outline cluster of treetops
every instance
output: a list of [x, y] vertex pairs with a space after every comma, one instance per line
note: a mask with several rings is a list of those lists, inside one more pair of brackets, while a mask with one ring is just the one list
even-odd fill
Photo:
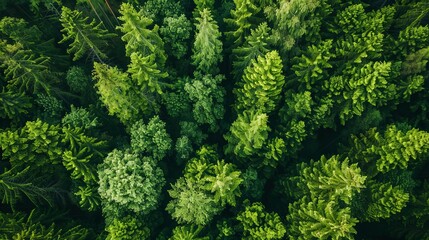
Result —
[[0, 8], [0, 239], [113, 239], [199, 240], [236, 239], [429, 239], [429, 2], [425, 0], [130, 0], [1, 0]]

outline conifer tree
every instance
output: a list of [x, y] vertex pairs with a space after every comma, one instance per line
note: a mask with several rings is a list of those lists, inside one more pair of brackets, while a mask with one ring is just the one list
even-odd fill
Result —
[[75, 61], [79, 59], [89, 52], [90, 54], [94, 56], [100, 61], [104, 60], [107, 56], [102, 49], [107, 47], [109, 39], [117, 35], [109, 32], [102, 28], [102, 23], [96, 23], [94, 19], [88, 24], [88, 17], [82, 16], [82, 12], [76, 10], [72, 10], [64, 6], [63, 5], [60, 21], [63, 27], [62, 31], [63, 33], [63, 39], [58, 43], [64, 43], [68, 41], [72, 41], [67, 51], [70, 54], [74, 54], [73, 59]]
[[0, 115], [3, 117], [1, 118], [6, 117], [10, 119], [18, 118], [21, 114], [25, 114], [28, 113], [28, 109], [32, 107], [31, 101], [30, 103], [31, 98], [27, 96], [22, 93], [15, 93], [11, 91], [6, 91], [4, 88], [0, 93]]
[[10, 89], [14, 89], [18, 92], [23, 92], [27, 91], [31, 93], [45, 92], [49, 94], [52, 89], [52, 85], [58, 80], [53, 72], [51, 72], [49, 67], [50, 61], [49, 57], [35, 55], [31, 50], [25, 50], [22, 44], [16, 43], [12, 45], [8, 44], [4, 41], [0, 40], [0, 59], [2, 63], [0, 67], [4, 69], [5, 76], [8, 83], [7, 87]]
[[357, 136], [353, 136], [350, 143], [351, 147], [348, 151], [347, 154], [352, 161], [360, 164], [371, 170], [371, 174], [378, 174], [373, 170], [383, 173], [396, 169], [406, 169], [410, 163], [411, 160], [417, 160], [426, 153], [428, 152], [429, 133], [414, 128], [407, 131], [400, 130], [394, 125], [389, 125], [383, 133], [377, 131], [377, 129], [373, 128], [369, 130], [364, 134]]
[[246, 36], [243, 45], [232, 50], [232, 52], [237, 56], [233, 63], [234, 70], [233, 71], [236, 79], [241, 79], [243, 73], [246, 68], [250, 65], [252, 60], [256, 60], [258, 56], [262, 56], [266, 54], [269, 50], [269, 46], [271, 39], [270, 33], [271, 29], [268, 26], [266, 22], [260, 24], [257, 28], [250, 30], [250, 35]]
[[193, 48], [192, 62], [198, 71], [200, 71], [205, 74], [213, 74], [217, 73], [217, 64], [222, 61], [222, 43], [220, 40], [221, 34], [218, 27], [217, 22], [213, 18], [212, 14], [210, 10], [206, 8], [199, 11], [200, 16], [196, 18], [197, 22], [195, 25], [196, 27], [196, 33]]
[[100, 95], [101, 100], [107, 107], [109, 114], [117, 116], [125, 125], [130, 125], [140, 118], [142, 115], [151, 112], [150, 107], [153, 102], [150, 95], [140, 91], [131, 81], [127, 73], [123, 73], [116, 67], [111, 67], [105, 64], [95, 62], [94, 65], [93, 76], [96, 81], [95, 85]]
[[[270, 213], [266, 212], [263, 204], [258, 202], [257, 202], [250, 205], [246, 206], [244, 210], [237, 215], [237, 219], [240, 223], [241, 227], [243, 228], [244, 234], [243, 238], [250, 239], [282, 239], [286, 233], [286, 229], [280, 218], [278, 214], [274, 212]], [[249, 204], [248, 200], [245, 204]]]
[[242, 82], [239, 83], [239, 87], [236, 89], [237, 103], [236, 108], [238, 112], [248, 109], [255, 108], [265, 113], [269, 113], [274, 110], [280, 98], [280, 94], [285, 81], [281, 71], [283, 67], [281, 58], [276, 51], [270, 51], [263, 56], [258, 56], [257, 60], [252, 60], [250, 65], [245, 69]]
[[253, 0], [234, 0], [235, 9], [231, 11], [231, 18], [223, 20], [227, 23], [231, 25], [233, 30], [229, 32], [226, 32], [226, 35], [232, 39], [235, 45], [241, 45], [244, 40], [244, 38], [248, 35], [254, 24], [258, 23], [258, 18], [255, 16], [261, 9], [255, 4]]
[[340, 199], [346, 203], [349, 204], [354, 194], [360, 192], [361, 189], [365, 188], [364, 184], [366, 177], [361, 175], [361, 171], [357, 166], [357, 164], [349, 164], [348, 158], [340, 162], [338, 154], [328, 159], [323, 155], [320, 160], [315, 162], [311, 162], [309, 165], [302, 163], [300, 167], [300, 180], [298, 183], [298, 187], [304, 192], [309, 193], [312, 199], [318, 198], [320, 199], [337, 201]]
[[158, 66], [162, 68], [167, 58], [167, 57], [164, 51], [164, 44], [158, 33], [159, 28], [156, 24], [152, 29], [147, 28], [153, 24], [153, 20], [145, 16], [141, 11], [137, 11], [131, 4], [127, 3], [122, 3], [119, 11], [122, 15], [118, 19], [122, 21], [122, 25], [117, 27], [123, 34], [121, 38], [126, 44], [125, 48], [127, 56], [131, 56], [131, 54], [135, 52], [141, 54], [145, 57], [155, 53], [156, 58], [154, 59]]
[[333, 239], [337, 240], [342, 239], [354, 239], [354, 234], [356, 234], [354, 227], [358, 221], [357, 219], [351, 216], [351, 211], [349, 207], [344, 208], [340, 208], [335, 201], [330, 201], [319, 199], [310, 200], [308, 197], [304, 196], [303, 198], [289, 205], [289, 214], [286, 216], [289, 224], [288, 231], [288, 235], [290, 239]]
[[195, 79], [185, 84], [184, 89], [188, 95], [189, 98], [193, 104], [193, 116], [197, 123], [202, 124], [209, 124], [210, 130], [214, 132], [218, 130], [220, 125], [219, 121], [223, 119], [225, 110], [223, 105], [224, 101], [225, 93], [225, 89], [220, 85], [224, 79], [224, 75], [219, 75], [213, 76], [209, 74], [205, 75], [196, 74]]

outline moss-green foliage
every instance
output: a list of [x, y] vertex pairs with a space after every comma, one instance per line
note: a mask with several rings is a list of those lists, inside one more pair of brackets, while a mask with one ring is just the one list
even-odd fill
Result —
[[22, 170], [30, 165], [34, 168], [38, 168], [42, 167], [46, 170], [52, 170], [52, 165], [61, 163], [61, 156], [62, 152], [61, 145], [61, 137], [59, 133], [59, 126], [55, 125], [50, 125], [40, 120], [30, 122], [29, 120], [24, 127], [15, 131], [9, 130], [0, 133], [0, 142], [4, 158], [8, 158], [12, 166], [16, 170]]
[[209, 74], [201, 76], [202, 75], [197, 74], [195, 79], [190, 82], [185, 84], [184, 89], [188, 95], [189, 98], [193, 104], [193, 116], [196, 121], [200, 124], [208, 124], [211, 131], [216, 132], [219, 128], [219, 121], [223, 119], [224, 114], [225, 110], [223, 105], [225, 93], [225, 89], [220, 85], [224, 79], [224, 75], [219, 75], [213, 76]]
[[163, 65], [167, 57], [166, 56], [164, 50], [164, 44], [158, 33], [159, 26], [155, 25], [152, 29], [147, 28], [153, 23], [153, 20], [147, 17], [141, 12], [135, 9], [131, 4], [127, 3], [122, 3], [119, 12], [123, 15], [118, 18], [122, 21], [122, 25], [117, 27], [123, 34], [121, 38], [126, 44], [125, 47], [127, 57], [130, 56], [135, 52], [143, 54], [145, 56], [152, 54], [156, 55], [155, 62], [159, 64]]
[[364, 134], [357, 136], [353, 136], [351, 140], [351, 147], [348, 154], [353, 161], [375, 165], [377, 170], [384, 173], [397, 168], [403, 169], [407, 168], [411, 160], [417, 160], [428, 152], [428, 145], [427, 145], [429, 134], [426, 132], [414, 128], [407, 131], [399, 129], [394, 125], [390, 125], [384, 132], [380, 132], [373, 128], [369, 130]]
[[168, 204], [166, 209], [178, 223], [192, 223], [200, 225], [206, 225], [212, 219], [214, 215], [219, 213], [220, 208], [215, 202], [213, 198], [205, 193], [206, 192], [200, 190], [196, 184], [184, 178], [180, 178], [173, 186], [172, 184], [172, 189], [168, 190], [169, 196], [173, 198]]
[[266, 54], [269, 50], [269, 44], [271, 39], [270, 30], [271, 30], [266, 22], [259, 25], [256, 29], [250, 29], [251, 34], [245, 37], [245, 42], [240, 46], [232, 50], [234, 54], [236, 59], [233, 63], [234, 70], [234, 74], [236, 79], [240, 79], [245, 69], [250, 65], [252, 60], [256, 60], [258, 56], [262, 56]]
[[268, 116], [264, 113], [257, 112], [253, 111], [247, 111], [239, 115], [237, 119], [232, 123], [230, 131], [225, 137], [228, 142], [228, 146], [225, 152], [232, 152], [236, 155], [244, 158], [249, 156], [256, 155], [263, 147], [267, 140], [270, 129], [268, 125]]
[[171, 240], [208, 240], [211, 238], [207, 237], [198, 237], [199, 233], [201, 232], [202, 228], [201, 226], [189, 225], [185, 225], [181, 226], [178, 226], [173, 229], [173, 231], [172, 236], [168, 239]]
[[399, 213], [406, 205], [409, 200], [409, 194], [405, 192], [399, 187], [395, 186], [394, 188], [392, 185], [388, 184], [373, 183], [370, 187], [371, 193], [371, 203], [367, 207], [364, 219], [369, 220], [375, 220], [386, 219], [390, 217], [391, 215]]
[[33, 209], [28, 216], [21, 212], [10, 213], [6, 213], [0, 212], [0, 223], [1, 227], [0, 236], [3, 239], [29, 239], [33, 240], [52, 239], [82, 240], [87, 238], [89, 234], [88, 230], [79, 225], [72, 227], [68, 229], [63, 229], [59, 228], [53, 223], [50, 225], [44, 225], [40, 223], [40, 216], [38, 216]]
[[2, 40], [0, 40], [0, 58], [2, 62], [0, 67], [4, 69], [4, 74], [8, 83], [7, 88], [22, 92], [28, 92], [33, 93], [42, 92], [49, 93], [51, 90], [53, 85], [57, 80], [56, 76], [49, 70], [50, 61], [49, 57], [36, 55], [32, 50], [25, 49], [21, 43], [9, 44]]
[[354, 235], [356, 231], [354, 227], [358, 221], [351, 216], [351, 212], [349, 207], [344, 208], [340, 208], [335, 201], [315, 200], [310, 200], [306, 197], [304, 197], [299, 200], [289, 205], [289, 214], [286, 216], [289, 223], [288, 234], [290, 239], [354, 239]]
[[309, 192], [312, 198], [317, 198], [336, 201], [336, 200], [340, 199], [346, 203], [350, 203], [354, 193], [360, 192], [361, 189], [366, 187], [364, 185], [366, 177], [361, 175], [361, 171], [356, 163], [350, 165], [348, 159], [341, 161], [339, 160], [339, 156], [334, 156], [328, 159], [323, 155], [320, 160], [315, 162], [312, 162], [308, 165], [303, 163], [300, 167], [300, 181], [297, 186], [305, 192]]
[[206, 74], [211, 73], [217, 73], [217, 66], [222, 59], [222, 43], [220, 40], [221, 34], [218, 27], [217, 22], [213, 18], [211, 11], [207, 8], [203, 8], [199, 12], [200, 17], [195, 18], [197, 22], [195, 25], [197, 30], [192, 50], [193, 51], [192, 60], [193, 65], [195, 65], [197, 70], [202, 72]]
[[250, 31], [254, 24], [258, 22], [258, 18], [255, 16], [261, 9], [255, 4], [253, 0], [234, 0], [235, 9], [231, 11], [231, 19], [225, 19], [225, 22], [232, 26], [233, 31], [227, 32], [226, 31], [226, 35], [233, 40], [234, 44], [237, 45], [241, 44], [244, 40], [244, 38]]
[[67, 52], [74, 55], [73, 60], [75, 61], [81, 58], [88, 53], [99, 60], [107, 58], [107, 55], [103, 52], [102, 48], [106, 48], [108, 45], [108, 40], [117, 34], [110, 33], [106, 30], [102, 28], [102, 23], [96, 23], [94, 19], [88, 24], [88, 17], [84, 17], [80, 11], [71, 9], [63, 6], [61, 10], [61, 16], [60, 20], [63, 27], [62, 31], [63, 33], [63, 39], [58, 43], [64, 43], [70, 41], [72, 41], [68, 48]]
[[429, 4], [427, 0], [278, 0], [76, 0], [0, 0], [0, 239], [217, 239], [429, 239], [429, 136]]
[[140, 115], [152, 111], [149, 107], [152, 101], [151, 96], [139, 90], [131, 81], [127, 73], [123, 72], [116, 67], [111, 67], [105, 64], [94, 62], [93, 78], [97, 81], [95, 85], [100, 95], [101, 100], [107, 107], [109, 114], [117, 116], [124, 124], [130, 125], [139, 119]]
[[99, 165], [98, 169], [99, 185], [98, 191], [103, 201], [106, 201], [119, 207], [137, 213], [147, 213], [156, 208], [161, 189], [165, 183], [164, 175], [161, 169], [156, 166], [156, 162], [150, 157], [143, 157], [138, 154], [127, 151], [123, 151], [114, 149], [104, 160], [103, 164]]
[[84, 130], [88, 130], [100, 126], [100, 124], [97, 119], [97, 117], [92, 116], [92, 115], [87, 109], [83, 108], [78, 108], [72, 105], [71, 106], [70, 112], [65, 115], [62, 119], [62, 125], [71, 127], [72, 128], [80, 128]]
[[165, 124], [158, 116], [154, 116], [146, 125], [141, 121], [136, 122], [131, 129], [131, 146], [134, 151], [140, 153], [144, 153], [152, 156], [155, 161], [159, 161], [163, 159], [171, 148], [172, 144], [172, 141], [168, 133], [166, 132], [165, 128]]
[[181, 14], [180, 16], [176, 17], [166, 17], [163, 21], [163, 25], [160, 29], [160, 33], [165, 43], [166, 52], [170, 52], [171, 55], [178, 59], [180, 59], [187, 54], [188, 50], [188, 41], [191, 36], [191, 23], [185, 15]]
[[90, 81], [89, 76], [86, 75], [84, 71], [81, 67], [73, 66], [67, 72], [66, 77], [66, 81], [68, 85], [73, 92], [83, 94], [87, 89], [90, 85]]
[[236, 107], [237, 111], [254, 108], [258, 109], [265, 113], [273, 111], [280, 98], [280, 93], [285, 82], [282, 73], [282, 69], [283, 67], [281, 58], [276, 51], [271, 51], [262, 56], [258, 56], [256, 60], [252, 60], [250, 65], [244, 70], [243, 81], [239, 83], [239, 87], [236, 89], [237, 101]]
[[6, 91], [4, 88], [0, 94], [0, 114], [3, 118], [7, 118], [12, 119], [17, 118], [21, 115], [27, 113], [28, 113], [28, 109], [33, 105], [30, 100], [32, 99], [22, 93], [15, 93], [11, 91]]
[[145, 239], [149, 239], [150, 234], [150, 230], [146, 227], [144, 227], [143, 223], [138, 219], [129, 215], [121, 219], [114, 219], [113, 223], [107, 227], [106, 231], [109, 233], [106, 239], [111, 240], [130, 240], [139, 239], [143, 240]]
[[244, 233], [243, 236], [247, 239], [282, 239], [286, 233], [286, 229], [279, 216], [277, 213], [270, 213], [266, 212], [262, 203], [257, 202], [245, 207], [244, 211], [240, 212], [237, 216], [237, 220], [239, 221]]
[[213, 148], [203, 146], [197, 153], [197, 157], [190, 160], [186, 166], [184, 173], [184, 177], [179, 178], [168, 192], [173, 199], [168, 204], [166, 209], [178, 223], [189, 223], [201, 225], [205, 225], [209, 223], [215, 215], [219, 213], [227, 204], [235, 206], [237, 197], [241, 195], [239, 186], [242, 183], [241, 172], [235, 169], [235, 165], [219, 160], [217, 154]]

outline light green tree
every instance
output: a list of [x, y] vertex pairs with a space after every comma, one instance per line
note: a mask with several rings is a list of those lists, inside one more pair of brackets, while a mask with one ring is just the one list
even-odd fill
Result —
[[266, 212], [263, 204], [259, 202], [254, 203], [250, 205], [247, 200], [248, 207], [247, 205], [244, 210], [239, 213], [236, 218], [239, 222], [244, 232], [243, 238], [248, 239], [282, 239], [285, 235], [286, 229], [280, 218], [278, 214], [274, 212], [270, 213]]
[[236, 110], [240, 112], [244, 110], [254, 108], [258, 109], [264, 113], [269, 113], [274, 110], [280, 98], [280, 94], [285, 81], [282, 72], [283, 65], [280, 57], [276, 51], [271, 51], [262, 56], [258, 56], [256, 60], [252, 60], [250, 65], [245, 69], [242, 81], [238, 83], [238, 87], [235, 91], [237, 98]]
[[217, 22], [213, 18], [212, 14], [210, 10], [206, 8], [199, 11], [200, 16], [196, 18], [197, 22], [195, 25], [196, 27], [196, 33], [194, 43], [192, 50], [193, 52], [192, 56], [193, 64], [199, 72], [200, 71], [206, 74], [217, 74], [217, 66], [222, 60], [222, 43], [220, 40], [221, 34], [218, 27]]

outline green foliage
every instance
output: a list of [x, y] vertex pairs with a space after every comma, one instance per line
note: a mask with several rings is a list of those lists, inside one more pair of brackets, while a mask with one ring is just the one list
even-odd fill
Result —
[[107, 40], [117, 35], [109, 32], [102, 28], [102, 23], [96, 23], [94, 19], [88, 24], [88, 17], [82, 16], [82, 12], [76, 10], [72, 10], [64, 6], [62, 8], [60, 21], [62, 26], [63, 38], [59, 43], [64, 43], [68, 41], [72, 41], [67, 51], [70, 54], [74, 54], [73, 59], [75, 61], [83, 57], [88, 52], [100, 61], [107, 58], [107, 55], [101, 50], [109, 45]]
[[87, 239], [89, 233], [88, 229], [86, 229], [79, 225], [72, 227], [68, 229], [60, 229], [56, 227], [54, 223], [48, 226], [43, 225], [38, 221], [38, 217], [34, 210], [32, 210], [29, 215], [27, 215], [21, 212], [10, 213], [6, 213], [0, 212], [0, 238], [5, 239], [18, 239], [41, 240], [54, 239], [77, 240], [82, 240]]
[[22, 93], [15, 93], [11, 91], [6, 91], [4, 88], [0, 93], [0, 114], [1, 118], [7, 118], [11, 119], [18, 118], [20, 115], [28, 113], [28, 109], [31, 108], [32, 104], [30, 100], [32, 99]]
[[173, 229], [173, 233], [169, 240], [208, 240], [211, 238], [207, 237], [198, 237], [199, 234], [203, 228], [202, 226], [189, 225], [185, 225], [183, 226], [178, 226]]
[[139, 13], [130, 3], [122, 3], [119, 12], [123, 15], [117, 18], [122, 21], [122, 25], [117, 27], [123, 34], [121, 38], [126, 44], [125, 48], [127, 56], [131, 56], [134, 52], [142, 54], [143, 56], [147, 56], [152, 54], [156, 55], [155, 62], [161, 65], [162, 67], [165, 62], [167, 57], [164, 51], [164, 44], [158, 33], [159, 26], [155, 25], [152, 30], [148, 28], [153, 22], [153, 20], [145, 16], [141, 11]]
[[88, 130], [100, 126], [100, 123], [98, 122], [97, 117], [92, 116], [92, 114], [85, 108], [77, 108], [72, 105], [71, 106], [71, 111], [64, 116], [61, 121], [63, 126], [67, 126], [73, 128], [80, 128], [84, 130]]
[[141, 120], [137, 122], [132, 126], [131, 131], [131, 146], [133, 150], [138, 153], [142, 153], [149, 154], [156, 161], [160, 161], [165, 157], [172, 146], [172, 141], [170, 137], [165, 128], [166, 124], [158, 116], [154, 116], [146, 125]]
[[175, 17], [166, 17], [163, 21], [163, 25], [160, 29], [160, 33], [165, 43], [166, 50], [173, 56], [178, 59], [180, 59], [187, 54], [188, 50], [188, 45], [187, 41], [190, 39], [192, 27], [191, 28], [191, 23], [184, 14], [179, 15], [181, 16]]
[[242, 46], [233, 49], [232, 51], [236, 57], [235, 61], [233, 63], [233, 71], [236, 79], [240, 79], [242, 76], [244, 70], [250, 65], [252, 60], [256, 60], [258, 56], [263, 56], [270, 50], [268, 49], [271, 39], [270, 31], [271, 31], [266, 22], [259, 25], [256, 29], [250, 29], [250, 35], [245, 37], [245, 41]]
[[176, 150], [178, 159], [185, 160], [183, 159], [188, 159], [193, 151], [193, 149], [192, 144], [187, 136], [182, 136], [176, 140], [175, 149]]
[[340, 162], [338, 155], [335, 155], [328, 159], [323, 155], [320, 160], [315, 162], [311, 162], [309, 165], [302, 163], [300, 167], [300, 180], [297, 185], [305, 192], [310, 193], [312, 200], [317, 198], [332, 201], [338, 201], [339, 198], [346, 203], [349, 204], [354, 194], [361, 191], [360, 190], [366, 186], [364, 185], [366, 177], [361, 175], [361, 171], [357, 165], [358, 164], [349, 164], [348, 158]]
[[327, 40], [322, 42], [318, 45], [311, 45], [305, 50], [301, 56], [298, 56], [293, 59], [293, 64], [292, 69], [297, 77], [297, 81], [301, 83], [305, 83], [306, 90], [309, 90], [318, 82], [326, 78], [326, 70], [333, 67], [328, 61], [335, 56], [331, 53], [332, 45], [332, 40]]
[[378, 171], [384, 173], [392, 170], [393, 169], [405, 169], [408, 167], [410, 160], [417, 160], [428, 152], [429, 133], [414, 128], [405, 132], [399, 129], [394, 125], [389, 125], [384, 132], [385, 133], [377, 132], [377, 129], [373, 128], [367, 131], [367, 133], [356, 136], [352, 136], [351, 143], [350, 142], [351, 147], [348, 152], [348, 156], [352, 161], [374, 165]]
[[60, 119], [63, 114], [64, 110], [63, 103], [57, 98], [51, 95], [39, 94], [37, 94], [36, 97], [35, 101], [43, 110], [41, 114], [41, 117], [44, 121], [52, 123], [56, 123], [57, 119]]
[[283, 67], [281, 58], [276, 51], [270, 51], [263, 56], [258, 56], [256, 60], [252, 60], [250, 65], [244, 70], [243, 81], [239, 83], [238, 89], [236, 89], [237, 103], [236, 107], [237, 111], [242, 111], [248, 109], [255, 108], [260, 110], [265, 113], [269, 113], [274, 110], [280, 98], [280, 94], [285, 81], [281, 71]]
[[217, 22], [213, 19], [212, 14], [210, 10], [206, 8], [199, 11], [200, 17], [196, 17], [197, 23], [195, 24], [196, 28], [196, 32], [194, 44], [192, 49], [193, 53], [192, 58], [193, 62], [192, 63], [196, 68], [197, 70], [202, 72], [206, 74], [213, 74], [217, 73], [217, 66], [222, 60], [222, 43], [220, 40], [221, 34], [218, 27]]
[[168, 192], [173, 199], [167, 205], [166, 209], [178, 223], [187, 223], [201, 225], [205, 225], [209, 223], [213, 217], [215, 215], [219, 213], [221, 209], [216, 203], [214, 199], [203, 191], [200, 190], [198, 184], [184, 178], [179, 178], [176, 182]]
[[409, 194], [403, 191], [400, 187], [396, 186], [395, 187], [390, 184], [382, 183], [373, 183], [370, 185], [371, 193], [371, 203], [367, 207], [364, 217], [365, 220], [373, 220], [377, 221], [381, 219], [388, 219], [391, 215], [399, 213], [406, 205], [409, 200]]
[[242, 227], [244, 231], [244, 239], [282, 239], [286, 233], [286, 229], [279, 216], [277, 213], [268, 213], [266, 212], [262, 203], [257, 202], [245, 207], [245, 210], [241, 212], [237, 215], [237, 219]]
[[116, 115], [121, 121], [127, 125], [130, 125], [136, 121], [143, 114], [149, 113], [151, 110], [149, 107], [151, 104], [150, 96], [136, 88], [129, 78], [128, 74], [122, 72], [116, 67], [111, 67], [105, 64], [94, 62], [93, 78], [97, 81], [95, 85], [100, 95], [101, 101], [106, 105], [110, 115]]
[[223, 119], [224, 113], [225, 112], [223, 104], [224, 101], [225, 91], [221, 84], [224, 79], [224, 75], [219, 75], [213, 76], [209, 74], [203, 76], [197, 75], [195, 79], [191, 82], [185, 84], [184, 89], [188, 95], [189, 98], [193, 104], [193, 114], [194, 118], [198, 123], [203, 124], [207, 124], [210, 126], [210, 130], [214, 132], [219, 129], [219, 121]]
[[55, 206], [62, 193], [59, 187], [52, 184], [49, 185], [39, 177], [32, 173], [33, 168], [27, 167], [19, 172], [15, 169], [6, 170], [0, 174], [0, 196], [2, 204], [8, 204], [13, 210], [18, 203], [25, 202], [26, 199], [36, 206], [46, 206], [46, 204], [50, 206]]
[[42, 32], [34, 25], [30, 27], [28, 24], [28, 22], [21, 18], [7, 17], [3, 17], [0, 22], [0, 32], [15, 42], [18, 42], [25, 46], [28, 46], [36, 44], [39, 42], [42, 36]]
[[61, 136], [59, 132], [59, 127], [55, 125], [50, 125], [40, 120], [35, 121], [28, 121], [24, 127], [15, 131], [8, 130], [0, 133], [0, 145], [3, 151], [3, 158], [8, 158], [10, 163], [15, 170], [19, 171], [24, 169], [28, 166], [32, 166], [34, 168], [43, 168], [47, 171], [52, 170], [52, 165], [59, 164], [61, 161], [62, 148], [61, 150]]
[[197, 157], [190, 160], [187, 164], [184, 173], [184, 177], [179, 178], [176, 183], [172, 185], [172, 189], [168, 190], [169, 194], [173, 199], [168, 204], [166, 209], [178, 223], [191, 223], [201, 225], [205, 225], [210, 222], [214, 215], [220, 212], [227, 204], [235, 206], [237, 197], [241, 195], [239, 187], [243, 180], [241, 177], [241, 172], [236, 170], [235, 165], [218, 159], [217, 153], [213, 148], [203, 146], [197, 153]]
[[253, 111], [246, 111], [241, 114], [237, 116], [239, 117], [232, 123], [230, 130], [228, 134], [223, 137], [228, 141], [228, 145], [225, 151], [227, 153], [233, 153], [240, 157], [245, 158], [256, 155], [263, 148], [267, 141], [270, 128], [268, 125], [268, 116], [264, 113], [257, 112]]
[[162, 23], [162, 20], [169, 17], [178, 17], [182, 12], [183, 14], [184, 10], [182, 6], [183, 2], [171, 0], [146, 0], [148, 1], [144, 1], [142, 9], [143, 15], [154, 20], [158, 23]]
[[204, 181], [208, 183], [203, 187], [213, 193], [215, 202], [220, 203], [223, 207], [227, 203], [233, 206], [237, 205], [236, 204], [236, 200], [235, 198], [240, 196], [241, 194], [239, 187], [243, 180], [242, 181], [240, 174], [242, 173], [239, 171], [235, 171], [235, 166], [230, 163], [226, 163], [222, 160], [217, 162], [218, 163], [212, 166], [213, 175], [205, 177]]
[[154, 92], [161, 94], [162, 92], [160, 80], [167, 77], [168, 73], [160, 71], [155, 61], [156, 56], [153, 54], [146, 56], [140, 54], [135, 52], [130, 55], [131, 62], [128, 66], [128, 73], [130, 73], [131, 77], [134, 81], [143, 91]]
[[89, 78], [81, 67], [73, 66], [67, 72], [66, 77], [66, 81], [68, 85], [73, 92], [82, 94], [85, 93], [90, 85], [90, 80]]
[[150, 235], [150, 231], [149, 228], [143, 226], [143, 224], [140, 220], [135, 217], [129, 215], [121, 219], [115, 219], [111, 225], [107, 226], [106, 231], [109, 233], [106, 240], [130, 240], [139, 239], [143, 240], [145, 239], [149, 239]]
[[45, 92], [49, 94], [52, 88], [52, 84], [57, 81], [55, 74], [51, 72], [49, 67], [50, 59], [44, 56], [38, 56], [30, 50], [25, 50], [22, 44], [18, 43], [12, 45], [0, 40], [0, 59], [2, 63], [0, 67], [4, 69], [5, 76], [8, 81], [7, 87], [10, 89], [15, 89], [20, 92], [29, 91], [32, 93]]
[[231, 25], [233, 29], [231, 32], [226, 32], [226, 35], [230, 37], [233, 41], [235, 45], [240, 45], [244, 41], [244, 37], [248, 35], [250, 30], [254, 24], [258, 22], [256, 15], [261, 9], [255, 4], [253, 0], [234, 0], [235, 10], [231, 10], [231, 19], [225, 19], [225, 22]]
[[96, 186], [86, 185], [85, 187], [81, 186], [79, 186], [77, 191], [73, 194], [79, 198], [79, 204], [81, 208], [86, 209], [90, 211], [93, 211], [98, 210], [101, 204], [101, 198], [99, 194], [98, 193], [97, 188]]
[[143, 157], [138, 154], [127, 151], [122, 151], [114, 149], [105, 159], [103, 163], [98, 168], [99, 186], [98, 191], [103, 201], [111, 202], [118, 205], [121, 209], [132, 211], [136, 213], [142, 213], [146, 214], [155, 209], [157, 205], [161, 190], [165, 183], [164, 175], [161, 169], [156, 166], [156, 161], [149, 157]]
[[[317, 0], [305, 1], [307, 0], [292, 0], [290, 1], [281, 1], [278, 7], [274, 11], [270, 17], [274, 18], [275, 24], [273, 35], [277, 44], [281, 46], [283, 50], [287, 51], [296, 45], [300, 38], [306, 35], [318, 34], [321, 24], [320, 17], [316, 15], [316, 10], [322, 5], [323, 1]], [[328, 7], [325, 11], [329, 11]]]
[[335, 201], [315, 200], [310, 200], [306, 197], [304, 197], [299, 200], [289, 205], [289, 213], [287, 216], [287, 220], [289, 224], [288, 233], [290, 239], [354, 239], [353, 235], [357, 233], [354, 227], [359, 220], [352, 218], [350, 208], [340, 208]]

